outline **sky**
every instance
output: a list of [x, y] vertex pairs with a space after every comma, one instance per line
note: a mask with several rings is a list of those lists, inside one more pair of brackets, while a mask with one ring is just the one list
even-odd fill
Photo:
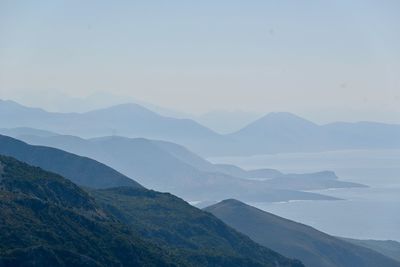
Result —
[[242, 1], [207, 1], [106, 1], [46, 0], [38, 1], [0, 0], [0, 99], [13, 99], [28, 105], [56, 109], [58, 101], [62, 102], [65, 97], [82, 98], [101, 92], [129, 100], [135, 99], [183, 112], [198, 114], [216, 110], [239, 110], [261, 114], [273, 111], [290, 111], [319, 121], [340, 120], [372, 120], [400, 123], [400, 1], [343, 0], [329, 1], [318, 0]]

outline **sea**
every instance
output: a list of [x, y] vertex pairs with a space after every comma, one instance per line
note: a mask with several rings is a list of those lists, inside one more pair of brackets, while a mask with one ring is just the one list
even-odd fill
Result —
[[247, 203], [256, 207], [288, 219], [305, 224], [332, 235], [361, 239], [390, 240], [400, 241], [400, 150], [344, 150], [338, 151], [307, 153], [287, 153], [268, 155], [261, 155], [245, 157], [228, 157], [208, 158], [213, 163], [227, 163], [236, 165], [246, 169], [267, 168], [277, 169], [285, 173], [304, 173], [331, 170], [335, 172], [340, 180], [361, 183], [370, 186], [366, 188], [354, 188], [319, 190], [315, 192], [344, 199], [337, 201], [296, 201], [265, 203]]

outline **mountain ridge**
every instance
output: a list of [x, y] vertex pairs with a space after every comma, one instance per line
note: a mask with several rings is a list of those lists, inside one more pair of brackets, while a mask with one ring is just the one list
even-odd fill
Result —
[[[22, 138], [30, 143], [56, 147], [83, 156], [93, 158], [115, 169], [129, 177], [133, 177], [146, 187], [157, 190], [171, 192], [190, 201], [198, 201], [219, 200], [229, 197], [233, 197], [256, 201], [285, 201], [293, 199], [319, 199], [334, 200], [335, 198], [309, 192], [301, 192], [301, 189], [310, 189], [300, 184], [296, 189], [291, 189], [284, 186], [271, 187], [267, 181], [260, 181], [246, 178], [281, 178], [286, 176], [276, 171], [266, 169], [260, 170], [246, 171], [236, 167], [229, 166], [214, 165], [180, 146], [175, 144], [163, 141], [151, 140], [141, 138], [107, 137], [86, 140], [80, 138], [68, 136], [55, 136], [47, 139], [37, 138]], [[312, 187], [312, 189], [325, 189], [321, 179], [312, 182], [317, 185], [320, 180], [319, 186]], [[308, 175], [303, 175], [297, 181], [305, 181]], [[331, 185], [340, 184], [333, 179]], [[341, 187], [346, 185], [343, 181]], [[243, 191], [243, 187], [248, 189]]]
[[[30, 127], [88, 138], [112, 135], [119, 135], [129, 137], [142, 137], [152, 139], [159, 139], [184, 145], [202, 156], [247, 155], [292, 152], [313, 152], [344, 149], [353, 149], [400, 148], [400, 142], [396, 138], [400, 133], [400, 124], [392, 124], [368, 122], [352, 123], [334, 123], [319, 125], [291, 113], [285, 112], [270, 113], [248, 124], [238, 131], [227, 134], [220, 134], [204, 126], [192, 119], [173, 118], [160, 115], [138, 104], [128, 103], [82, 113], [55, 113], [36, 108], [29, 108], [12, 101], [0, 101], [0, 112], [6, 116], [0, 117], [0, 124], [2, 128]], [[11, 115], [14, 120], [7, 120]]]
[[312, 267], [351, 267], [356, 266], [373, 267], [378, 266], [395, 267], [400, 266], [400, 263], [373, 250], [351, 244], [342, 240], [319, 231], [309, 226], [286, 219], [261, 210], [234, 199], [228, 199], [206, 208], [203, 210], [210, 212], [235, 229], [247, 235], [255, 241], [265, 246], [272, 248], [286, 256], [298, 258], [307, 266]]
[[33, 146], [16, 139], [6, 136], [0, 135], [0, 154], [11, 156], [35, 166], [39, 166], [48, 170], [59, 173], [65, 176], [80, 185], [97, 188], [101, 188], [115, 186], [124, 186], [143, 187], [138, 183], [132, 179], [131, 179], [109, 167], [101, 163], [86, 157], [79, 156], [59, 149], [41, 146]]

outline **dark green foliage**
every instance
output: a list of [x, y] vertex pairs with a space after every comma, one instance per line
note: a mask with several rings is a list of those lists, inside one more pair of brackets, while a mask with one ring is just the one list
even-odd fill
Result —
[[118, 188], [90, 191], [97, 202], [101, 204], [103, 208], [124, 222], [130, 225], [146, 239], [164, 248], [168, 248], [177, 256], [187, 262], [199, 266], [224, 266], [228, 267], [241, 266], [276, 266], [303, 266], [298, 262], [287, 259], [272, 251], [256, 244], [248, 238], [232, 229], [210, 214], [193, 207], [179, 198], [167, 193], [161, 193], [149, 190], [122, 187]]
[[10, 158], [0, 156], [1, 167], [0, 190], [0, 266], [161, 266], [175, 266], [163, 250], [141, 239], [124, 225], [102, 211], [87, 193], [69, 181], [59, 176], [25, 164]]
[[126, 187], [104, 190], [93, 190], [88, 193], [59, 175], [47, 172], [37, 167], [33, 167], [8, 157], [0, 156], [0, 267], [31, 266], [169, 266], [257, 267], [278, 266], [303, 266], [299, 262], [288, 259], [270, 250], [258, 245], [230, 228], [210, 214], [204, 212], [169, 194], [165, 194], [138, 188]]

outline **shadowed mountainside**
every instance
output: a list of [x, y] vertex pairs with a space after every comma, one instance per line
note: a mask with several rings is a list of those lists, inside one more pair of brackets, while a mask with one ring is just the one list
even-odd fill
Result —
[[123, 187], [90, 191], [91, 194], [104, 209], [126, 224], [131, 225], [134, 230], [140, 233], [143, 238], [163, 248], [170, 248], [176, 251], [176, 255], [180, 258], [196, 262], [195, 266], [229, 266], [258, 266], [263, 262], [268, 266], [301, 266], [299, 262], [290, 261], [263, 247], [257, 246], [246, 237], [234, 231], [209, 213], [203, 212], [169, 193], [160, 193], [153, 191]]
[[368, 248], [376, 251], [388, 257], [390, 257], [400, 262], [400, 243], [396, 241], [390, 240], [362, 240], [337, 237], [339, 238], [356, 245]]
[[383, 266], [387, 267], [391, 266], [396, 267], [400, 266], [400, 263], [377, 252], [364, 247], [358, 246], [321, 232], [311, 227], [282, 218], [248, 205], [236, 200], [229, 199], [203, 209], [213, 214], [235, 229], [247, 235], [258, 243], [271, 248], [286, 256], [300, 259], [306, 266], [313, 267], [345, 267], [362, 266], [366, 267]]
[[4, 156], [0, 156], [0, 163], [2, 169], [0, 183], [0, 266], [122, 266], [176, 266], [173, 258], [156, 246], [144, 241], [125, 226], [106, 214], [99, 208], [95, 202], [87, 193], [71, 182], [57, 175]]

